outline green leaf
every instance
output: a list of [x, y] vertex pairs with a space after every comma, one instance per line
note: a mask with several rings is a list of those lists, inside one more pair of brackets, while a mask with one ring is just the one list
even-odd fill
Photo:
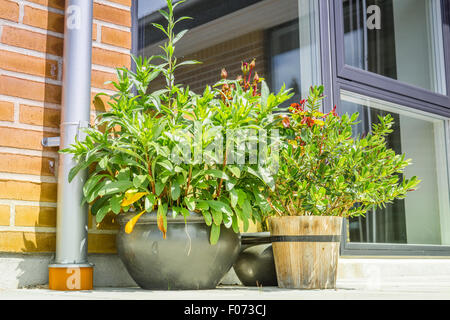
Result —
[[240, 229], [239, 231], [239, 226], [238, 219], [236, 215], [233, 215], [232, 218], [232, 228], [235, 233], [239, 233]]
[[230, 192], [230, 199], [231, 205], [234, 209], [237, 206], [239, 197], [238, 191], [236, 189], [232, 189]]
[[180, 191], [181, 193], [180, 186], [178, 184], [174, 183], [171, 187], [171, 194], [172, 200], [176, 201], [180, 196]]
[[238, 178], [240, 178], [241, 174], [241, 172], [239, 168], [235, 166], [228, 166], [229, 172], [230, 170], [232, 174]]
[[176, 35], [175, 39], [173, 41], [174, 44], [178, 42], [189, 30], [184, 30], [182, 31]]
[[92, 205], [91, 208], [91, 215], [96, 216], [99, 210], [104, 206], [105, 206], [106, 202], [111, 198], [109, 197], [98, 198]]
[[102, 222], [105, 216], [110, 212], [111, 212], [111, 206], [107, 202], [103, 207], [101, 207], [95, 216], [96, 218], [96, 222], [98, 223]]
[[210, 241], [211, 245], [213, 245], [217, 244], [218, 241], [220, 236], [220, 229], [221, 227], [215, 224], [212, 224], [211, 229], [210, 237]]
[[112, 197], [110, 202], [111, 204], [111, 209], [115, 215], [119, 214], [121, 210], [121, 206], [122, 198], [120, 195], [115, 195], [117, 196]]
[[156, 196], [160, 196], [160, 195], [164, 189], [165, 188], [165, 184], [163, 184], [163, 183], [159, 181], [155, 183], [155, 188]]
[[[196, 209], [196, 202], [194, 198], [192, 197], [190, 198], [184, 198], [184, 201], [188, 209], [188, 210], [193, 211]], [[209, 208], [208, 206], [207, 210]]]
[[219, 211], [212, 209], [211, 211], [214, 223], [217, 225], [220, 225], [222, 223], [223, 219], [223, 213], [220, 211]]
[[136, 175], [133, 180], [133, 184], [135, 188], [137, 188], [141, 187], [144, 183], [146, 181], [147, 177], [146, 175]]
[[205, 223], [208, 225], [206, 226], [211, 226], [213, 224], [212, 217], [209, 211], [205, 210], [203, 210], [202, 213], [203, 217], [204, 215]]
[[121, 181], [130, 180], [130, 168], [126, 167], [128, 168], [122, 169], [121, 169], [116, 177], [117, 180], [123, 180]]
[[133, 187], [133, 183], [130, 181], [121, 180], [123, 181], [117, 181], [109, 183], [102, 187], [102, 188], [98, 193], [99, 196], [105, 196], [114, 194], [122, 192], [124, 192], [128, 189]]
[[233, 213], [230, 207], [226, 203], [219, 201], [212, 200], [208, 200], [207, 202], [211, 209], [221, 212], [231, 215], [233, 214]]
[[238, 204], [242, 209], [244, 206], [244, 204], [247, 199], [247, 195], [243, 190], [239, 189], [237, 189], [238, 197]]
[[154, 194], [148, 194], [145, 198], [145, 209], [147, 212], [151, 212], [152, 211], [154, 206], [156, 203], [156, 198]]
[[264, 81], [262, 81], [261, 86], [261, 104], [264, 109], [267, 107], [268, 97], [269, 99], [270, 92], [269, 88], [266, 82]]
[[208, 169], [205, 173], [205, 175], [210, 175], [216, 178], [221, 179], [228, 180], [230, 179], [228, 175], [224, 172], [219, 170], [213, 169], [209, 170]]
[[209, 210], [210, 207], [209, 206], [207, 202], [202, 200], [198, 200], [196, 204], [196, 208], [200, 209], [201, 210]]
[[76, 166], [71, 169], [68, 176], [68, 181], [71, 182], [72, 182], [76, 175], [81, 171], [88, 168], [91, 164], [95, 162], [100, 160], [100, 158], [98, 157], [91, 157], [87, 162], [83, 161], [79, 162]]
[[85, 197], [87, 197], [99, 182], [102, 179], [106, 177], [110, 177], [107, 175], [93, 175], [87, 180], [83, 187], [83, 193]]
[[251, 218], [253, 210], [249, 200], [247, 199], [246, 199], [242, 208], [242, 210], [244, 217], [249, 218], [247, 219]]
[[166, 169], [171, 172], [173, 171], [173, 167], [172, 163], [168, 160], [164, 159], [165, 160], [161, 160], [156, 163], [158, 164]]
[[99, 165], [104, 171], [107, 167], [109, 158], [108, 160], [108, 156], [104, 156], [99, 162]]

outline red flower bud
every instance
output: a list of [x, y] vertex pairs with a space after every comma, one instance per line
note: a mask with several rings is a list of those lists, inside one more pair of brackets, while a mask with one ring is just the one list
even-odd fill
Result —
[[259, 83], [260, 82], [260, 78], [258, 74], [259, 73], [255, 73], [254, 80], [255, 83]]
[[228, 74], [225, 68], [223, 68], [221, 72], [221, 78], [223, 79], [227, 79], [228, 75]]
[[256, 66], [256, 61], [257, 60], [253, 59], [249, 66], [250, 71], [252, 71]]
[[249, 64], [246, 62], [242, 62], [242, 64], [241, 69], [243, 74], [246, 75], [249, 73]]

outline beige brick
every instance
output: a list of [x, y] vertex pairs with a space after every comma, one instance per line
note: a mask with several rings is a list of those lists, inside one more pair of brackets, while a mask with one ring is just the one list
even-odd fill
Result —
[[49, 183], [40, 183], [20, 181], [8, 180], [0, 180], [0, 199], [20, 200], [29, 201], [53, 202], [57, 202], [57, 184]]
[[28, 253], [35, 253], [54, 252], [56, 245], [56, 233], [41, 233], [23, 232], [9, 231], [0, 232], [0, 252]]
[[112, 84], [105, 84], [105, 82], [110, 81], [117, 81], [116, 74], [100, 71], [96, 70], [92, 70], [91, 80], [92, 84], [93, 87], [98, 88], [113, 90], [117, 90], [116, 89]]
[[48, 127], [59, 128], [60, 124], [60, 117], [61, 113], [60, 110], [23, 105], [20, 105], [20, 110], [19, 119], [21, 123]]
[[0, 225], [3, 226], [9, 226], [10, 224], [10, 206], [8, 205], [0, 205]]
[[31, 56], [27, 55], [4, 50], [0, 50], [0, 68], [11, 71], [34, 75], [45, 77], [53, 79], [57, 79], [58, 73], [58, 65], [57, 61], [48, 59], [44, 59]]
[[65, 9], [65, 1], [63, 0], [28, 0], [28, 1], [39, 4], [45, 6], [63, 10]]
[[41, 143], [43, 137], [53, 137], [59, 135], [56, 133], [51, 133], [33, 130], [29, 130], [16, 128], [4, 127], [0, 127], [0, 146], [7, 147], [24, 149], [39, 150], [56, 150], [56, 148], [44, 148]]
[[36, 227], [56, 227], [56, 208], [50, 207], [24, 206], [21, 206], [15, 205], [15, 226]]
[[93, 15], [94, 19], [96, 19], [107, 22], [128, 27], [131, 27], [131, 12], [126, 10], [121, 9], [105, 5], [104, 4], [94, 3], [93, 10]]
[[0, 164], [1, 162], [0, 172], [14, 173], [19, 174], [26, 174], [44, 176], [55, 176], [54, 172], [55, 168], [52, 170], [50, 166], [50, 162], [55, 163], [55, 159], [44, 157], [23, 155], [4, 153], [0, 153]]
[[22, 79], [4, 75], [0, 75], [0, 94], [27, 99], [47, 102], [55, 104], [61, 104], [61, 95], [62, 93], [61, 86], [52, 84], [34, 81]]
[[129, 32], [103, 26], [101, 30], [101, 42], [107, 44], [115, 46], [122, 47], [127, 49], [131, 49], [131, 33]]
[[64, 15], [35, 8], [29, 6], [25, 6], [24, 11], [23, 23], [32, 26], [46, 30], [62, 33], [64, 33]]
[[0, 121], [10, 121], [10, 122], [14, 121], [14, 104], [10, 102], [8, 102], [0, 101]]
[[129, 68], [131, 65], [131, 59], [130, 55], [117, 52], [100, 48], [95, 48], [95, 46], [92, 50], [92, 60], [93, 64], [110, 67], [115, 68], [124, 67]]
[[114, 234], [107, 234], [89, 233], [88, 238], [88, 252], [91, 253], [117, 253], [116, 244], [116, 235]]
[[19, 18], [19, 5], [18, 3], [6, 0], [0, 0], [0, 9], [1, 7], [0, 14], [0, 18], [16, 22], [18, 22]]
[[63, 39], [56, 37], [22, 29], [9, 26], [3, 26], [1, 36], [1, 42], [8, 45], [46, 53], [58, 56], [63, 56]]
[[92, 41], [96, 41], [97, 39], [97, 24], [93, 23], [92, 36]]

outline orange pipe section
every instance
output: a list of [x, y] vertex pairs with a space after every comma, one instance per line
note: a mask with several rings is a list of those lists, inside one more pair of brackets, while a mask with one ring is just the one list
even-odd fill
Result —
[[93, 290], [93, 267], [75, 267], [49, 267], [49, 289], [51, 290], [68, 291]]

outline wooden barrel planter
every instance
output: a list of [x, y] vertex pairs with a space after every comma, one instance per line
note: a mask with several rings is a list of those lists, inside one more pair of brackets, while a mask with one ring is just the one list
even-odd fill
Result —
[[270, 230], [271, 234], [278, 285], [281, 288], [306, 289], [336, 289], [337, 268], [339, 255], [339, 247], [341, 235], [342, 218], [338, 217], [306, 216], [287, 216], [285, 217], [274, 217], [269, 219]]

